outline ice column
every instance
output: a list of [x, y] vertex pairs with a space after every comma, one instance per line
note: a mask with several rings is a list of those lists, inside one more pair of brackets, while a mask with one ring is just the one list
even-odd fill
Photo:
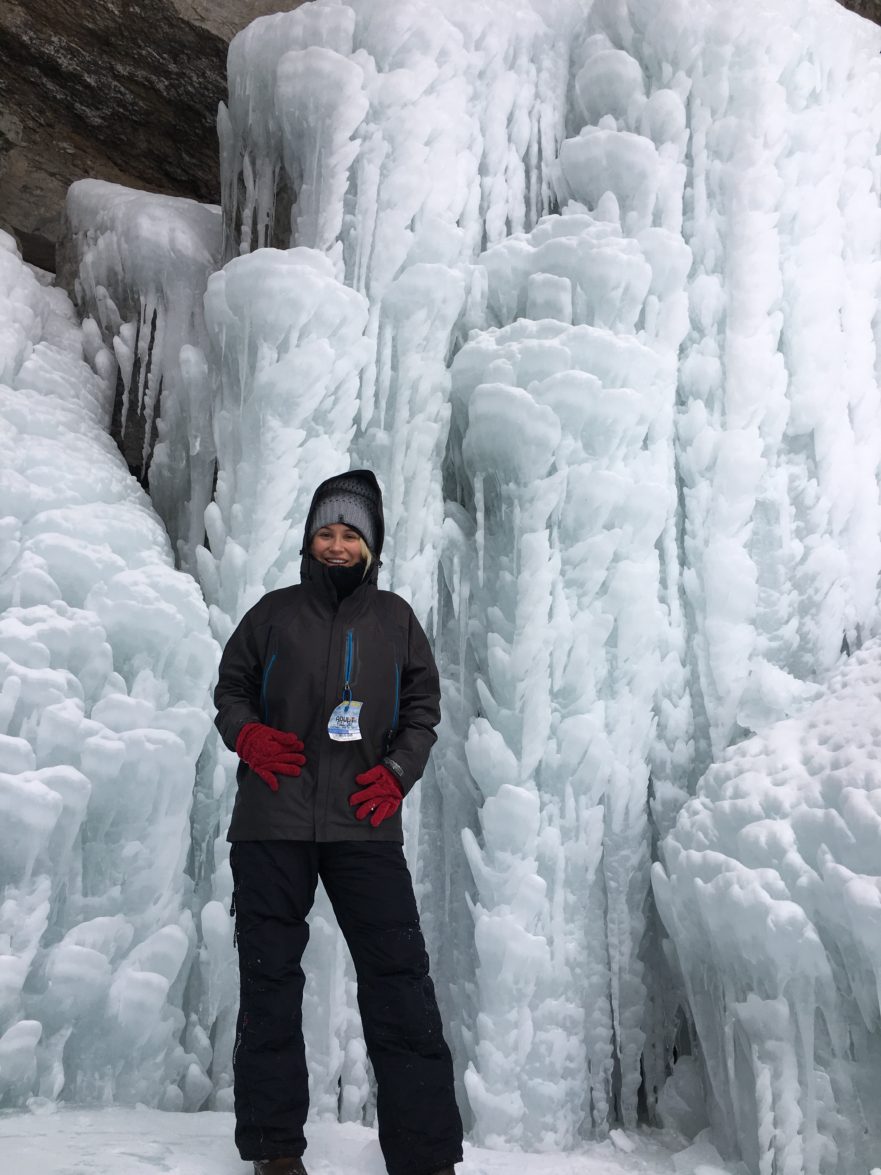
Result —
[[[220, 106], [218, 125], [224, 217], [224, 259], [265, 246], [299, 244], [330, 248], [339, 232], [349, 166], [358, 146], [349, 142], [363, 115], [365, 100], [361, 91], [361, 69], [348, 59], [353, 49], [354, 12], [344, 4], [310, 4], [297, 10], [260, 18], [246, 27], [231, 42], [228, 57], [229, 102]], [[306, 239], [293, 239], [292, 226], [301, 225]], [[292, 220], [292, 205], [299, 198], [301, 205]]]
[[[453, 456], [476, 522], [477, 583], [470, 588], [479, 706], [465, 745], [470, 770], [481, 792], [480, 837], [464, 834], [479, 899], [474, 909], [480, 1002], [474, 1063], [465, 1078], [479, 1136], [488, 1142], [555, 1148], [572, 1146], [585, 1126], [603, 1131], [616, 1116], [635, 1122], [647, 998], [640, 964], [650, 849], [648, 795], [655, 699], [661, 685], [670, 624], [658, 556], [671, 496], [672, 409], [677, 331], [670, 303], [681, 297], [690, 257], [676, 236], [651, 226], [651, 208], [638, 221], [619, 213], [625, 197], [599, 199], [596, 215], [577, 204], [482, 256], [486, 285], [484, 320], [503, 325], [472, 337], [454, 360]], [[636, 146], [650, 175], [654, 147], [645, 140]], [[514, 1055], [518, 1096], [505, 1097]], [[626, 140], [617, 147], [622, 162], [631, 146]]]
[[[349, 450], [357, 413], [360, 371], [370, 352], [363, 336], [367, 313], [363, 297], [338, 282], [331, 259], [316, 250], [297, 248], [285, 251], [266, 249], [234, 259], [208, 281], [206, 319], [211, 347], [209, 360], [194, 350], [191, 363], [215, 365], [219, 382], [214, 418], [218, 470], [215, 497], [205, 514], [209, 547], [198, 550], [198, 569], [215, 633], [223, 644], [242, 615], [266, 591], [297, 582], [306, 512], [313, 492], [320, 481], [349, 467]], [[236, 965], [227, 910], [231, 889], [225, 834], [235, 793], [234, 758], [213, 735], [200, 768], [193, 833], [197, 883], [203, 896], [199, 1020], [218, 1039], [212, 1072], [218, 1108], [230, 1108], [231, 1055], [238, 991]], [[313, 1109], [318, 1114], [337, 1113], [341, 1073], [346, 1108], [359, 1115], [367, 1094], [362, 1042], [348, 1043], [354, 1002], [348, 989], [342, 942], [331, 931], [332, 913], [322, 890], [313, 915], [306, 1003], [316, 1014], [307, 1017], [307, 1040], [313, 1085]]]
[[[651, 770], [657, 820], [670, 822], [683, 796], [692, 754], [690, 699], [683, 667], [685, 635], [677, 542], [673, 426], [677, 349], [687, 327], [685, 289], [691, 257], [680, 240], [686, 112], [672, 90], [648, 103], [639, 67], [628, 55], [609, 53], [594, 82], [590, 62], [579, 70], [575, 54], [578, 102], [571, 120], [591, 118], [595, 107], [643, 116], [640, 135], [618, 126], [612, 113], [562, 144], [552, 179], [566, 215], [545, 221], [526, 239], [514, 237], [480, 259], [488, 274], [484, 322], [503, 327], [497, 336], [466, 345], [453, 366], [481, 404], [481, 384], [513, 383], [555, 410], [562, 432], [547, 477], [566, 474], [549, 530], [561, 558], [555, 602], [546, 618], [546, 601], [524, 594], [522, 613], [554, 635], [547, 705], [554, 717], [536, 779], [545, 857], [523, 836], [524, 874], [549, 886], [542, 934], [555, 952], [554, 977], [541, 994], [538, 980], [524, 1002], [541, 1010], [544, 1043], [521, 1068], [527, 1088], [522, 1105], [504, 1107], [498, 1063], [508, 1046], [504, 1026], [487, 1014], [496, 969], [482, 945], [487, 925], [510, 909], [520, 873], [502, 869], [495, 843], [493, 804], [480, 810], [485, 854], [466, 833], [480, 898], [493, 904], [477, 914], [482, 1008], [477, 1020], [477, 1061], [467, 1080], [480, 1131], [490, 1139], [527, 1137], [542, 1145], [559, 1145], [586, 1126], [603, 1131], [616, 1116], [633, 1122], [642, 1065], [650, 1108], [665, 1075], [664, 1008], [651, 1007], [642, 977], [642, 958], [650, 949], [644, 918], [652, 830], [647, 820]], [[502, 552], [520, 551], [517, 528], [527, 508], [497, 505], [511, 493], [505, 466], [512, 443], [502, 388], [496, 388], [495, 451], [471, 460], [471, 412], [453, 428], [452, 453], [460, 444], [476, 516], [478, 562], [487, 570]], [[549, 1089], [540, 1079], [542, 1047], [560, 1063], [547, 1042], [564, 1040], [580, 1019], [589, 1093], [582, 1105], [576, 1101], [585, 1077], [572, 1053], [555, 1105], [541, 1104]], [[494, 581], [471, 629], [488, 631], [485, 647], [474, 652], [481, 673], [492, 675], [496, 645], [518, 640], [519, 626], [496, 601], [506, 598]], [[490, 752], [475, 759], [475, 731], [492, 722], [483, 677], [479, 717], [465, 745], [477, 783], [485, 788]], [[544, 462], [535, 424], [518, 430], [542, 459], [533, 476], [541, 481]], [[539, 390], [553, 386], [551, 372], [568, 391], [556, 400]], [[537, 723], [541, 706], [523, 702], [524, 722]], [[490, 556], [491, 526], [505, 536]], [[492, 347], [511, 337], [503, 356], [491, 357]], [[594, 51], [610, 47], [599, 38], [585, 42]], [[509, 884], [495, 892], [492, 880], [505, 874]], [[489, 769], [491, 792], [499, 786], [499, 774]], [[525, 319], [539, 320], [520, 341]], [[582, 661], [569, 647], [591, 648]], [[477, 372], [467, 371], [483, 345]], [[518, 364], [507, 352], [523, 350]], [[576, 665], [586, 680], [575, 684]]]
[[149, 488], [153, 504], [168, 529], [179, 565], [193, 573], [196, 547], [204, 541], [204, 511], [211, 497], [214, 461], [211, 421], [211, 388], [205, 371], [188, 366], [183, 347], [206, 345], [202, 302], [208, 275], [218, 266], [220, 253], [220, 209], [187, 200], [140, 192], [100, 181], [82, 179], [71, 186], [66, 202], [66, 225], [61, 257], [61, 274], [82, 315], [98, 322], [104, 344], [117, 357], [119, 389], [111, 426], [132, 467]]
[[[645, 338], [657, 349], [660, 363], [675, 364], [678, 350], [688, 328], [688, 298], [685, 274], [692, 261], [689, 253], [669, 241], [683, 237], [689, 136], [686, 101], [690, 83], [684, 72], [673, 74], [667, 64], [663, 25], [652, 21], [646, 5], [644, 19], [649, 27], [642, 42], [617, 28], [626, 11], [600, 2], [592, 7], [590, 17], [574, 39], [571, 62], [572, 90], [566, 119], [573, 134], [562, 146], [554, 175], [559, 200], [571, 199], [595, 210], [611, 203], [619, 211], [625, 231], [633, 233], [653, 267], [653, 278], [645, 309]], [[687, 635], [683, 587], [684, 569], [679, 531], [679, 490], [675, 448], [670, 446], [666, 481], [667, 517], [659, 547], [663, 601], [667, 620], [662, 657], [663, 673], [656, 704], [657, 731], [652, 750], [652, 814], [657, 830], [667, 831], [693, 783], [693, 715], [687, 668]], [[676, 373], [668, 370], [671, 397], [658, 404], [658, 411], [673, 414]], [[626, 48], [619, 48], [604, 30], [610, 26]]]
[[186, 873], [193, 774], [209, 723], [204, 705], [217, 654], [203, 601], [191, 577], [175, 570], [166, 533], [107, 432], [113, 399], [114, 364], [93, 321], [81, 329], [63, 292], [41, 287], [22, 264], [8, 235], [0, 238], [0, 496], [6, 516], [0, 520], [0, 741], [3, 769], [0, 775], [0, 1102], [18, 1105], [30, 1097], [126, 1102], [196, 1110], [209, 1094], [207, 1041], [184, 1042], [183, 990], [196, 949]]
[[881, 71], [877, 62], [881, 38], [876, 27], [824, 6], [811, 5], [799, 30], [804, 39], [780, 65], [787, 112], [786, 148], [780, 161], [780, 253], [783, 317], [781, 348], [789, 377], [790, 410], [784, 439], [798, 556], [792, 584], [797, 600], [797, 638], [791, 668], [798, 676], [822, 676], [836, 663], [843, 646], [852, 650], [877, 630], [878, 575], [881, 568], [881, 505], [878, 482], [881, 453], [881, 409], [878, 305], [881, 292], [881, 184], [877, 164], [881, 125]]
[[562, 132], [566, 73], [559, 28], [523, 2], [502, 14], [498, 4], [404, 4], [392, 22], [371, 3], [352, 4], [356, 14], [355, 43], [363, 57], [370, 107], [359, 133], [361, 147], [353, 169], [355, 199], [343, 231], [347, 279], [370, 298], [371, 316], [368, 332], [376, 341], [376, 365], [365, 371], [357, 452], [384, 474], [390, 527], [386, 560], [394, 588], [410, 598], [418, 615], [435, 629], [437, 542], [444, 516], [439, 472], [448, 424], [449, 381], [444, 369], [465, 291], [460, 269], [484, 244], [531, 225], [548, 206], [547, 180], [540, 160], [551, 157]]
[[[684, 580], [688, 573], [681, 549], [680, 482], [674, 438], [678, 351], [688, 328], [687, 275], [693, 258], [682, 242], [689, 140], [687, 101], [690, 82], [685, 72], [673, 73], [665, 59], [664, 27], [645, 13], [648, 30], [643, 42], [619, 28], [633, 8], [600, 4], [595, 5], [573, 45], [571, 64], [572, 88], [567, 120], [572, 136], [563, 143], [555, 171], [555, 187], [561, 201], [573, 200], [600, 214], [608, 206], [620, 219], [625, 232], [634, 236], [654, 269], [644, 314], [644, 339], [656, 350], [663, 390], [656, 400], [657, 428], [669, 438], [662, 492], [666, 501], [664, 526], [657, 543], [663, 621], [657, 632], [660, 671], [654, 704], [655, 728], [648, 760], [651, 823], [645, 830], [647, 852], [668, 829], [695, 782], [693, 705], [688, 670], [688, 630]], [[640, 994], [639, 1018], [644, 1038], [642, 1057], [643, 1092], [648, 1113], [653, 1119], [657, 1098], [669, 1072], [683, 997], [663, 943], [663, 930], [649, 901], [638, 956], [653, 979]]]
[[[755, 40], [774, 36], [763, 27], [738, 23], [734, 38], [711, 17], [701, 31], [705, 41], [689, 104], [693, 143], [691, 243], [696, 261], [690, 291], [692, 330], [686, 345], [681, 372], [682, 411], [679, 422], [679, 463], [684, 489], [684, 561], [688, 568], [686, 588], [694, 622], [695, 688], [700, 698], [697, 758], [702, 767], [739, 735], [741, 716], [748, 727], [761, 723], [763, 680], [787, 697], [799, 697], [795, 682], [786, 682], [797, 640], [795, 578], [800, 546], [791, 501], [792, 483], [784, 438], [790, 411], [788, 374], [780, 344], [786, 310], [782, 301], [780, 242], [777, 220], [782, 185], [777, 165], [787, 150], [785, 92], [768, 60]], [[721, 122], [735, 134], [734, 153], [718, 137]], [[739, 712], [748, 690], [754, 695], [751, 714]], [[819, 531], [814, 540], [825, 545], [827, 538]]]

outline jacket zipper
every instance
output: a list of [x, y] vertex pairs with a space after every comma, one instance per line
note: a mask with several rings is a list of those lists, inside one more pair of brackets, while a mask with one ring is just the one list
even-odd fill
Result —
[[[316, 776], [317, 795], [313, 810], [313, 834], [318, 840], [319, 828], [324, 829], [327, 824], [330, 795], [330, 790], [327, 784], [328, 766], [327, 768], [328, 754], [319, 752]], [[322, 720], [326, 723], [337, 701], [330, 702], [330, 710], [326, 709], [329, 701], [328, 692], [336, 631], [338, 626], [337, 613], [333, 615], [331, 623], [322, 696], [327, 716]], [[326, 750], [324, 738], [320, 740], [322, 750]], [[323, 793], [324, 803], [320, 804]], [[319, 820], [319, 810], [321, 815]]]
[[267, 718], [266, 697], [267, 686], [270, 674], [277, 655], [273, 654], [264, 672], [260, 695], [261, 703], [261, 711], [265, 722]]
[[392, 723], [386, 738], [386, 755], [389, 752], [397, 730], [399, 715], [400, 687], [400, 666], [396, 659], [395, 664], [395, 688], [394, 703]]
[[[350, 628], [346, 630], [346, 637], [344, 667], [344, 683], [342, 693], [342, 700], [352, 700], [351, 679], [354, 663], [354, 629]], [[336, 616], [332, 622], [330, 648], [329, 648], [324, 690], [326, 699], [330, 675], [330, 670], [334, 641], [334, 631], [338, 625]], [[323, 823], [326, 827], [330, 802], [330, 787], [324, 786], [325, 801], [323, 809]], [[335, 695], [331, 706], [331, 710], [337, 705], [340, 699], [335, 689]], [[319, 789], [321, 786], [321, 773], [319, 769]]]

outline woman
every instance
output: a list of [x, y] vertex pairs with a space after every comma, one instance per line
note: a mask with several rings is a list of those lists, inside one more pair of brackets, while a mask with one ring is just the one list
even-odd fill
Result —
[[363, 1030], [376, 1079], [379, 1138], [389, 1175], [451, 1175], [462, 1154], [462, 1127], [454, 1096], [451, 1058], [443, 1034], [410, 878], [402, 850], [401, 801], [423, 773], [440, 715], [438, 674], [425, 634], [405, 600], [376, 586], [384, 533], [381, 493], [373, 473], [359, 469], [330, 479], [317, 488], [306, 520], [300, 585], [268, 593], [248, 612], [228, 642], [220, 664], [216, 724], [226, 745], [239, 754], [238, 788], [229, 834], [240, 972], [240, 1005], [234, 1054], [236, 1144], [243, 1159], [253, 1160], [256, 1175], [301, 1175], [308, 1093], [301, 1010], [304, 981], [301, 960], [310, 932], [306, 921], [320, 876], [354, 960]]

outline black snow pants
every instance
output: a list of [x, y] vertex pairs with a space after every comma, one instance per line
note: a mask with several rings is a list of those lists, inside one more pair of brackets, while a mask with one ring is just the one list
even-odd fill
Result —
[[307, 922], [319, 876], [324, 884], [355, 965], [363, 1032], [376, 1079], [379, 1139], [389, 1175], [429, 1175], [462, 1160], [462, 1124], [454, 1096], [452, 1061], [443, 1033], [411, 881], [401, 845], [393, 842], [314, 842], [308, 841], [235, 841], [231, 850], [240, 977], [240, 1002], [234, 1056], [236, 1143], [243, 1160], [301, 1155], [305, 1149], [304, 1127], [308, 1108], [308, 1082], [302, 1027], [302, 1001], [305, 977], [300, 962], [310, 934]]

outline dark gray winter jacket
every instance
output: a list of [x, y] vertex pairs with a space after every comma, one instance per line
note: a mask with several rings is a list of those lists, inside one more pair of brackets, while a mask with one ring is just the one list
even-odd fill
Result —
[[[354, 776], [384, 761], [406, 795], [424, 771], [440, 717], [438, 673], [427, 639], [409, 605], [399, 595], [376, 588], [378, 561], [373, 564], [365, 581], [339, 603], [328, 569], [308, 554], [305, 540], [300, 584], [268, 593], [245, 616], [228, 641], [222, 657], [214, 699], [218, 711], [215, 722], [225, 744], [232, 750], [244, 724], [258, 721], [301, 737], [307, 761], [299, 777], [279, 775], [279, 790], [275, 793], [241, 761], [239, 765], [237, 794], [228, 837], [229, 841], [291, 839], [318, 841], [355, 840], [403, 840], [400, 811], [374, 829], [367, 820], [358, 821], [348, 799], [359, 787]], [[348, 661], [352, 698], [363, 703], [360, 720], [361, 741], [333, 742], [326, 729], [330, 715], [342, 698]]]

